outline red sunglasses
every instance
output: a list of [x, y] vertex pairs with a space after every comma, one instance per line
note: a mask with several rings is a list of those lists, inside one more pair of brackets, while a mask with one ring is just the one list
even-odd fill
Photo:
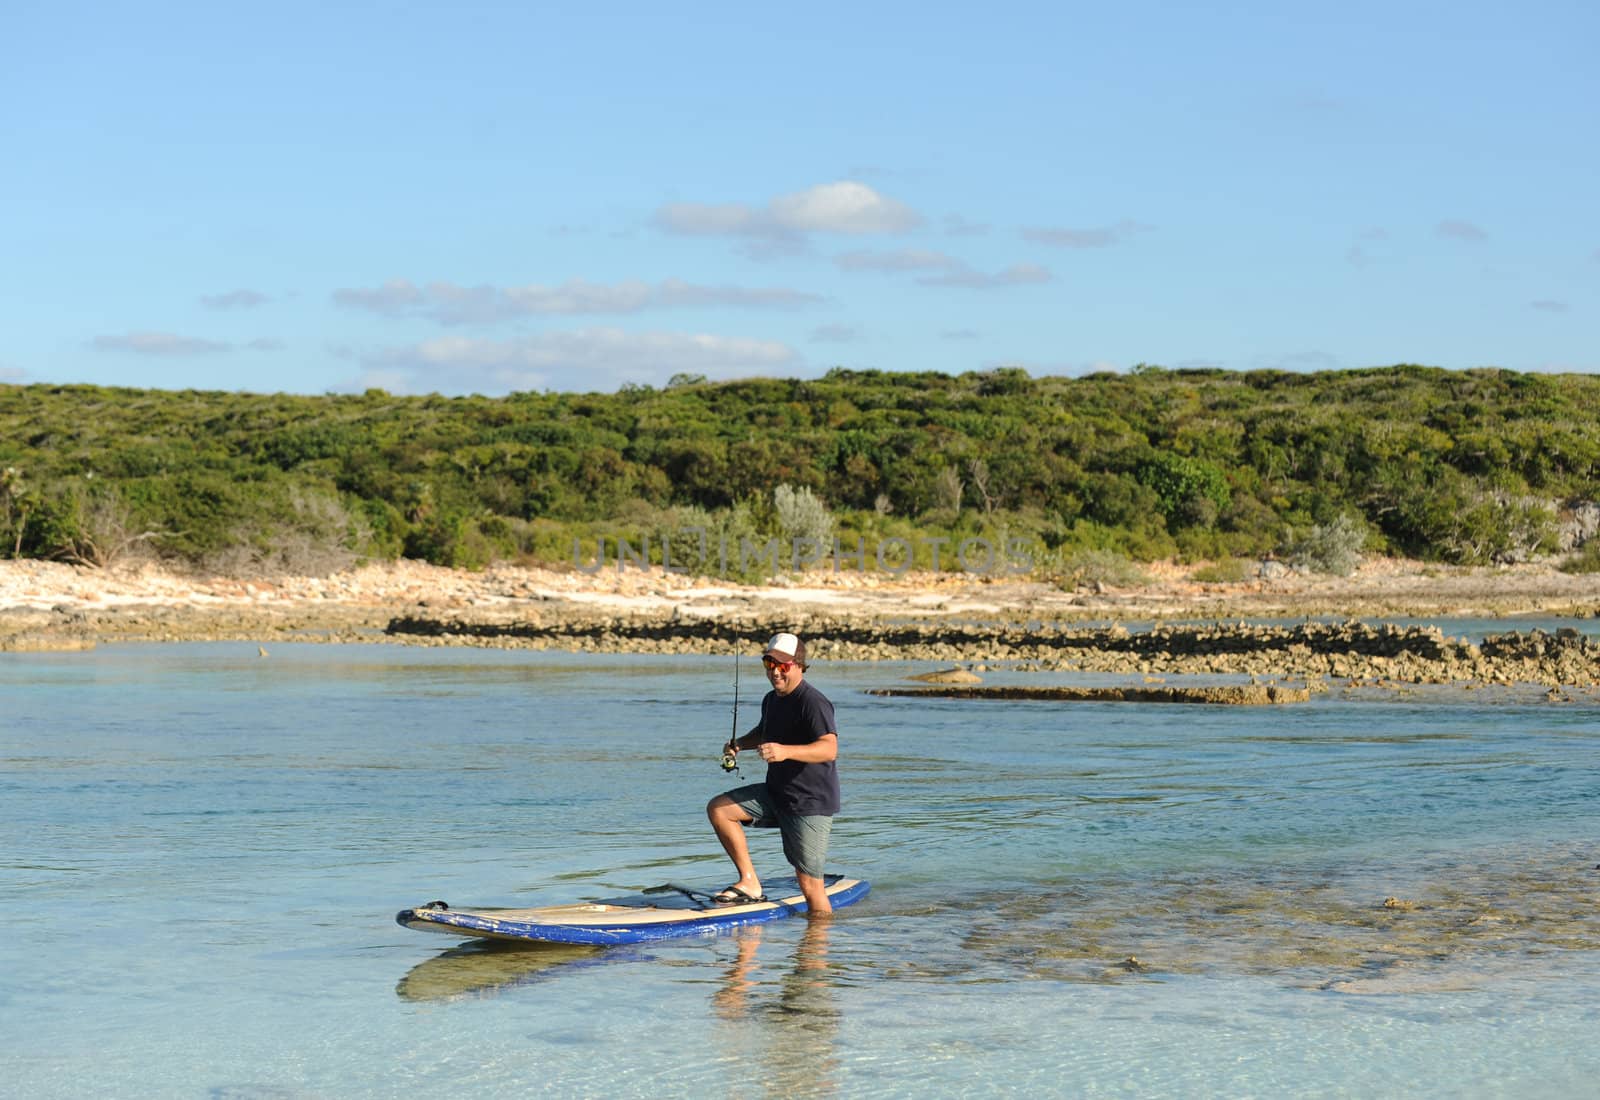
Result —
[[791, 661], [781, 662], [770, 656], [763, 655], [762, 660], [763, 665], [768, 669], [787, 669], [793, 666], [797, 662]]

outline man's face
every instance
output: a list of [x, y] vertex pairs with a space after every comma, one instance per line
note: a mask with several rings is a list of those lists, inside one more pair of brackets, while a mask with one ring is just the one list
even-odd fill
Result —
[[798, 663], [778, 655], [768, 654], [762, 657], [767, 677], [773, 688], [780, 696], [788, 695], [801, 681], [803, 673]]

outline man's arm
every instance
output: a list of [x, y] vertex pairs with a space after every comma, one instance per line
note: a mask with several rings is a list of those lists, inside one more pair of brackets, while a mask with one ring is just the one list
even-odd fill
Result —
[[801, 745], [788, 745], [775, 742], [764, 742], [760, 744], [760, 754], [764, 760], [771, 762], [789, 760], [805, 763], [823, 763], [837, 760], [838, 740], [836, 732], [830, 732], [809, 743]]

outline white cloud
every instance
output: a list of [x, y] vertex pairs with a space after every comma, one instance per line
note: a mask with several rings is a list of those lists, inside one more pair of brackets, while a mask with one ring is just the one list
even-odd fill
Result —
[[1152, 227], [1125, 219], [1112, 226], [1085, 229], [1050, 227], [1030, 227], [1022, 229], [1021, 236], [1031, 242], [1050, 246], [1077, 249], [1106, 248], [1121, 243], [1135, 234]]
[[741, 204], [730, 203], [725, 204], [671, 203], [658, 208], [655, 219], [658, 226], [672, 232], [688, 235], [732, 235], [758, 233], [763, 230], [761, 214], [754, 208]]
[[22, 384], [27, 376], [25, 371], [19, 368], [11, 367], [0, 363], [0, 383]]
[[820, 296], [786, 288], [750, 288], [731, 286], [703, 286], [672, 278], [655, 284], [634, 280], [605, 285], [574, 278], [558, 286], [531, 285], [503, 288], [487, 286], [463, 287], [447, 282], [433, 282], [423, 287], [399, 278], [372, 289], [337, 289], [332, 300], [340, 306], [371, 311], [387, 316], [421, 316], [446, 325], [498, 322], [532, 316], [572, 316], [590, 314], [631, 314], [651, 309], [720, 307], [782, 309], [802, 307], [822, 301]]
[[904, 204], [883, 196], [867, 185], [850, 180], [813, 187], [805, 191], [777, 198], [771, 204], [772, 217], [785, 228], [803, 232], [825, 232], [855, 234], [891, 234], [909, 231], [921, 224], [921, 217]]
[[670, 279], [663, 282], [658, 289], [656, 297], [660, 305], [671, 307], [705, 307], [776, 308], [783, 309], [807, 306], [821, 302], [823, 296], [784, 288], [754, 288], [697, 286], [680, 280]]
[[979, 236], [987, 234], [991, 227], [986, 223], [974, 222], [960, 215], [954, 214], [945, 216], [943, 228], [946, 234], [953, 236]]
[[888, 251], [859, 250], [841, 254], [835, 258], [836, 266], [847, 271], [869, 271], [898, 272], [959, 269], [965, 266], [962, 262], [947, 254], [932, 250], [908, 248]]
[[842, 254], [835, 258], [836, 265], [846, 271], [911, 272], [936, 272], [916, 281], [926, 286], [988, 289], [1049, 282], [1054, 277], [1048, 269], [1039, 265], [1027, 263], [1014, 264], [994, 274], [977, 271], [960, 259], [935, 250], [909, 248], [889, 251], [855, 251]]
[[232, 345], [227, 343], [163, 332], [137, 331], [118, 335], [103, 335], [95, 337], [91, 346], [97, 351], [134, 353], [142, 355], [179, 357], [225, 353], [232, 350]]
[[218, 310], [249, 309], [268, 303], [271, 299], [266, 295], [256, 291], [247, 289], [240, 289], [216, 295], [202, 295], [199, 300], [207, 309]]
[[1048, 268], [1029, 263], [1018, 263], [992, 274], [978, 271], [964, 267], [944, 274], [917, 279], [918, 283], [925, 286], [976, 289], [993, 289], [1050, 282], [1054, 278]]
[[1436, 227], [1437, 234], [1442, 237], [1469, 242], [1480, 242], [1487, 239], [1487, 233], [1475, 224], [1464, 220], [1454, 219], [1447, 219], [1438, 223]]
[[263, 337], [251, 340], [242, 345], [163, 332], [137, 331], [123, 334], [96, 336], [90, 346], [97, 351], [135, 354], [159, 357], [188, 357], [230, 353], [242, 346], [245, 350], [266, 352], [283, 350], [285, 345], [281, 340]]
[[[674, 374], [686, 372], [725, 377], [792, 368], [798, 360], [794, 350], [781, 342], [678, 332], [633, 333], [610, 327], [540, 334], [508, 341], [450, 336], [380, 351], [361, 357], [369, 378], [381, 376], [387, 381], [374, 383], [397, 392], [476, 392], [490, 395], [545, 388], [604, 390], [623, 382], [662, 384]], [[401, 385], [400, 376], [410, 380], [411, 385]]]
[[372, 290], [347, 289], [335, 290], [332, 297], [335, 304], [346, 307], [364, 309], [388, 315], [404, 314], [426, 302], [426, 293], [406, 279], [393, 279]]
[[706, 204], [681, 202], [662, 205], [653, 219], [658, 228], [676, 234], [743, 237], [757, 239], [751, 250], [765, 253], [802, 250], [806, 236], [815, 233], [859, 235], [903, 233], [919, 227], [924, 219], [912, 208], [857, 181], [838, 181], [775, 198], [762, 206], [739, 203]]
[[812, 330], [810, 337], [812, 342], [840, 344], [858, 342], [862, 337], [862, 331], [858, 326], [839, 324], [831, 324], [818, 327]]

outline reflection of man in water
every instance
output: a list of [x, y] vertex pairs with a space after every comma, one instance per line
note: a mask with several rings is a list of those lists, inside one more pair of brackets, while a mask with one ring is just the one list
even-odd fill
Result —
[[793, 950], [792, 965], [779, 976], [775, 996], [769, 983], [762, 980], [758, 956], [764, 928], [759, 924], [737, 931], [736, 956], [725, 971], [723, 986], [711, 996], [715, 1012], [733, 1028], [746, 1023], [760, 1028], [749, 1035], [743, 1027], [735, 1037], [736, 1047], [744, 1051], [749, 1043], [759, 1043], [764, 1055], [763, 1082], [767, 1095], [786, 1098], [801, 1095], [829, 1095], [836, 1090], [837, 1059], [835, 1045], [841, 1016], [834, 1000], [827, 957], [829, 921], [811, 921]]

